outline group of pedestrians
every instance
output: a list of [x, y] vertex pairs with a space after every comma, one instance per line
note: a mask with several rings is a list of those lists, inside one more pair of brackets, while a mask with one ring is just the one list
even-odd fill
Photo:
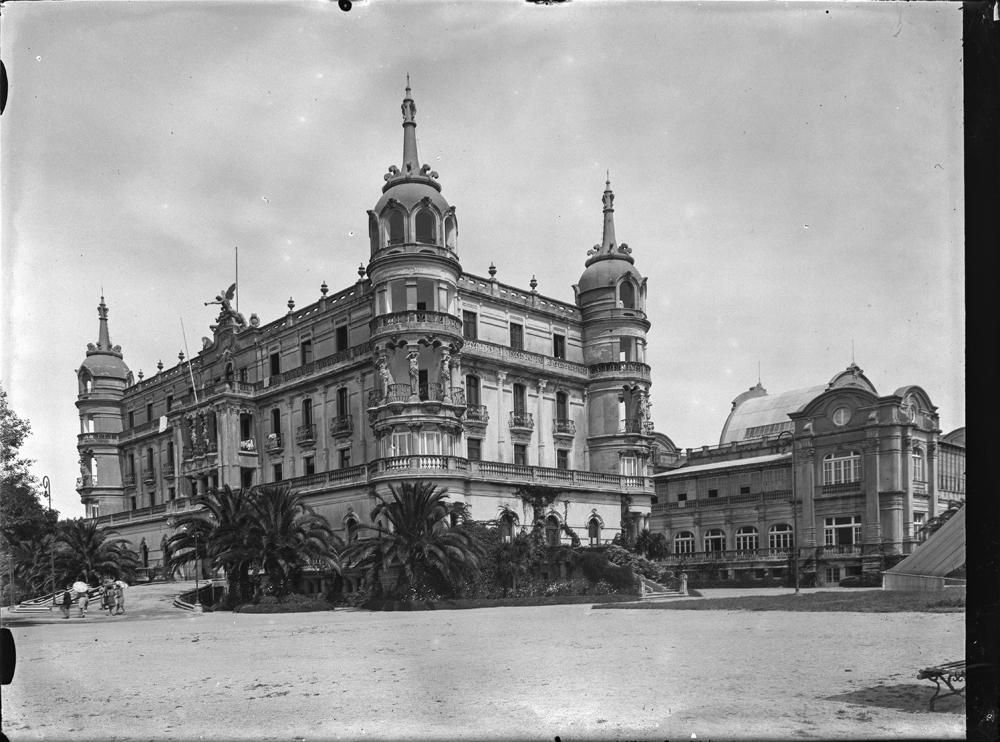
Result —
[[[79, 618], [85, 618], [89, 607], [91, 586], [81, 580], [67, 586], [60, 599], [60, 606], [62, 610], [64, 619], [69, 619], [73, 603], [77, 605]], [[97, 597], [100, 601], [101, 610], [107, 610], [109, 615], [121, 615], [125, 613], [125, 603], [124, 590], [127, 584], [120, 580], [113, 581], [106, 579], [98, 588]]]

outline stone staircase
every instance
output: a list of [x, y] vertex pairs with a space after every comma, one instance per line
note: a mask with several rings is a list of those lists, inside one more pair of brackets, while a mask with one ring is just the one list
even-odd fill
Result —
[[644, 601], [658, 601], [685, 597], [689, 597], [687, 593], [683, 593], [675, 589], [667, 587], [639, 575], [640, 591], [640, 598]]

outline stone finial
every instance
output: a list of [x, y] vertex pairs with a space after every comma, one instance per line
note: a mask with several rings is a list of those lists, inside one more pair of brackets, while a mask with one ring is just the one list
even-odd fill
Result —
[[185, 355], [183, 351], [178, 352], [178, 359], [182, 364], [185, 358]]
[[157, 364], [157, 371], [158, 373], [162, 372], [164, 365], [162, 361], [163, 360], [159, 360]]
[[140, 369], [137, 374], [139, 381], [142, 381], [144, 377], [144, 372]]
[[534, 274], [533, 274], [529, 284], [533, 293], [536, 293], [538, 282]]
[[289, 313], [294, 310], [295, 304], [295, 303], [292, 297], [290, 297], [287, 303], [287, 308], [288, 306]]
[[324, 280], [320, 287], [321, 295], [325, 298], [327, 294], [329, 289], [327, 284]]
[[496, 265], [492, 262], [491, 263], [488, 270], [491, 280], [495, 280], [495, 278], [497, 271]]
[[366, 274], [366, 270], [362, 262], [359, 266], [357, 272], [360, 280], [364, 280], [365, 274]]

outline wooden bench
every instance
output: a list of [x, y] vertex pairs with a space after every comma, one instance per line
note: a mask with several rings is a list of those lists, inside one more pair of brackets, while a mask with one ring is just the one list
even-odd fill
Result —
[[[935, 702], [939, 697], [943, 698], [954, 695], [963, 695], [965, 691], [967, 665], [965, 659], [922, 669], [917, 673], [917, 678], [930, 680], [935, 683], [936, 689], [929, 703], [929, 710], [933, 712]], [[949, 692], [941, 694], [943, 687], [947, 687]], [[960, 688], [955, 686], [961, 684]]]

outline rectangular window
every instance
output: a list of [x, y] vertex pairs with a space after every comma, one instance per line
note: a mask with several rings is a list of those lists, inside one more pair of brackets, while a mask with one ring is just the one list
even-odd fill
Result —
[[680, 502], [686, 502], [687, 500], [687, 493], [678, 493], [677, 497], [677, 501]]
[[306, 339], [301, 342], [300, 349], [300, 364], [303, 366], [313, 361], [313, 348], [311, 339]]
[[466, 375], [466, 401], [468, 406], [478, 406], [481, 404], [480, 399], [480, 386], [479, 377], [472, 375]]
[[335, 350], [338, 352], [348, 349], [348, 327], [345, 325], [336, 327], [335, 332]]
[[131, 510], [136, 510], [137, 508], [137, 500], [136, 496], [132, 495], [130, 499]]
[[172, 410], [174, 399], [173, 395], [167, 395], [166, 400], [166, 411], [169, 412]]
[[337, 390], [337, 410], [336, 408], [337, 417], [342, 418], [348, 414], [348, 390], [344, 387], [342, 387]]
[[478, 340], [478, 328], [477, 324], [478, 318], [476, 312], [468, 311], [463, 311], [462, 317], [463, 323], [463, 338], [469, 340]]
[[153, 418], [153, 407], [152, 403], [146, 403], [146, 418], [147, 422], [152, 422]]
[[168, 488], [168, 499], [173, 502], [176, 498], [176, 488], [172, 487]]
[[306, 426], [312, 425], [313, 421], [312, 408], [312, 404], [311, 399], [307, 398], [302, 400], [302, 424]]
[[429, 396], [429, 383], [428, 372], [425, 368], [418, 371], [418, 395], [421, 400], [428, 400]]
[[708, 492], [708, 497], [710, 498], [714, 498], [718, 497], [718, 489], [709, 489]]
[[149, 494], [149, 503], [151, 507], [156, 505], [156, 500], [155, 491], [150, 491]]
[[308, 476], [309, 475], [315, 474], [315, 462], [314, 457], [310, 456], [308, 457], [304, 457], [303, 461], [304, 475]]
[[442, 447], [441, 433], [436, 431], [419, 432], [417, 441], [418, 445], [418, 453], [422, 455], [440, 455], [442, 452]]
[[741, 486], [740, 489], [740, 494], [750, 494], [750, 487], [748, 486]]
[[620, 474], [627, 476], [639, 476], [639, 464], [637, 456], [625, 455], [620, 457]]
[[482, 441], [480, 439], [470, 438], [467, 441], [467, 458], [471, 461], [481, 461], [481, 445]]
[[566, 355], [565, 340], [565, 336], [560, 334], [553, 334], [553, 357], [560, 359], [565, 359]]
[[393, 432], [391, 436], [391, 456], [404, 456], [410, 454], [410, 436], [409, 432]]
[[339, 454], [339, 468], [342, 469], [349, 468], [351, 464], [351, 452], [349, 448], [340, 449]]
[[556, 465], [558, 469], [565, 470], [569, 470], [569, 451], [564, 449], [557, 449]]
[[510, 349], [523, 350], [524, 345], [523, 338], [523, 326], [520, 324], [511, 322], [509, 326], [510, 340]]
[[133, 410], [129, 410], [127, 414], [128, 420], [128, 428], [132, 428], [135, 427], [135, 415]]
[[277, 463], [272, 466], [273, 481], [277, 482], [283, 480], [283, 469], [281, 463]]
[[241, 488], [246, 489], [251, 488], [253, 484], [254, 469], [250, 468], [241, 468], [240, 472], [241, 476]]
[[239, 369], [238, 375], [240, 383], [248, 383], [248, 370], [245, 366]]
[[281, 424], [280, 422], [281, 416], [279, 408], [272, 408], [271, 413], [271, 434], [280, 435], [281, 429]]
[[838, 517], [829, 517], [825, 519], [824, 528], [824, 546], [832, 547], [839, 552], [851, 552], [860, 546], [862, 533], [862, 524], [859, 516], [842, 516]]
[[270, 375], [273, 376], [279, 375], [281, 371], [280, 354], [281, 353], [275, 352], [270, 355]]
[[524, 466], [528, 466], [527, 457], [527, 446], [523, 444], [514, 444], [514, 465]]

